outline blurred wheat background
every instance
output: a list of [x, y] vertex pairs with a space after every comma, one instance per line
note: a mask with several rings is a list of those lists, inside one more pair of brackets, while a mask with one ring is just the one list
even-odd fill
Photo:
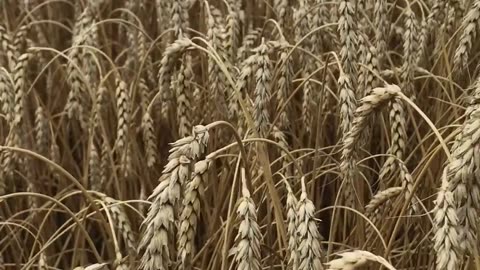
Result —
[[169, 269], [310, 270], [396, 269], [441, 270], [480, 269], [479, 221], [480, 201], [480, 98], [479, 55], [480, 0], [129, 0], [0, 0], [0, 269], [114, 269], [165, 270]]

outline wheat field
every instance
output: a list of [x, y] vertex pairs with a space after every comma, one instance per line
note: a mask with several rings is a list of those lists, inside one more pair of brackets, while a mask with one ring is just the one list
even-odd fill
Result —
[[0, 0], [0, 269], [227, 270], [349, 270], [358, 269], [447, 270], [480, 269], [480, 93], [480, 0], [109, 0]]

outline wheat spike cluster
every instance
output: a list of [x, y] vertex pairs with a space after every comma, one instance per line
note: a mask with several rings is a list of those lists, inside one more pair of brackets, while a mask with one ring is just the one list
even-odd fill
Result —
[[0, 13], [0, 269], [223, 270], [347, 270], [362, 269], [449, 270], [480, 269], [480, 0], [463, 1], [459, 0], [334, 0], [1, 0]]

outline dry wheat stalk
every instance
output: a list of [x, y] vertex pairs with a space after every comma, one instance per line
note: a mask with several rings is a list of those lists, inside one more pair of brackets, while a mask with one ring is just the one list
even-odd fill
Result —
[[478, 25], [480, 18], [480, 1], [476, 0], [465, 16], [462, 23], [461, 27], [460, 27], [463, 31], [459, 41], [458, 47], [456, 49], [454, 59], [454, 69], [460, 71], [464, 70], [467, 67], [469, 58], [470, 52], [472, 48], [472, 44], [476, 39], [477, 34], [478, 30]]
[[240, 223], [237, 234], [235, 238], [235, 246], [229, 251], [234, 257], [233, 259], [236, 264], [236, 269], [241, 270], [258, 270], [262, 269], [260, 263], [261, 262], [260, 245], [261, 234], [259, 226], [257, 223], [257, 214], [255, 204], [250, 195], [250, 192], [247, 187], [245, 173], [245, 169], [241, 168], [242, 182], [242, 196], [239, 201], [237, 209], [237, 214], [240, 220]]
[[144, 250], [141, 261], [140, 269], [149, 270], [159, 269], [164, 270], [169, 269], [171, 262], [170, 253], [170, 249], [172, 245], [173, 237], [174, 222], [179, 202], [182, 199], [181, 194], [181, 187], [190, 177], [190, 165], [191, 161], [196, 161], [206, 150], [206, 146], [209, 138], [208, 131], [204, 126], [195, 126], [193, 129], [193, 135], [185, 138], [180, 139], [171, 144], [172, 148], [168, 157], [169, 161], [165, 166], [160, 178], [160, 182], [148, 199], [154, 201], [149, 209], [147, 216], [143, 222], [144, 230], [139, 246], [139, 250]]
[[284, 180], [287, 191], [287, 198], [286, 202], [287, 214], [287, 220], [288, 228], [287, 226], [288, 242], [288, 251], [290, 256], [288, 262], [292, 269], [297, 270], [298, 268], [298, 255], [299, 257], [298, 248], [297, 229], [298, 225], [297, 214], [297, 209], [298, 201], [293, 192], [287, 180]]
[[296, 209], [296, 217], [298, 224], [296, 231], [297, 236], [298, 268], [300, 270], [323, 269], [322, 262], [321, 264], [322, 253], [320, 244], [321, 236], [318, 230], [315, 220], [315, 207], [311, 200], [308, 199], [306, 189], [305, 179], [303, 176], [301, 180], [302, 189], [299, 201], [298, 201]]
[[177, 241], [178, 253], [178, 259], [182, 268], [187, 268], [190, 264], [191, 258], [194, 248], [194, 238], [196, 234], [198, 221], [201, 209], [201, 196], [203, 196], [206, 179], [206, 173], [212, 161], [208, 159], [203, 160], [195, 163], [194, 169], [191, 180], [186, 185], [185, 195], [182, 204], [183, 207], [180, 216]]
[[255, 75], [256, 77], [256, 84], [254, 96], [255, 96], [254, 107], [254, 116], [255, 126], [260, 136], [265, 136], [270, 124], [269, 117], [268, 107], [270, 87], [271, 73], [271, 65], [270, 60], [268, 56], [268, 47], [263, 39], [260, 46], [254, 49], [255, 54], [255, 58], [256, 64], [258, 68]]
[[353, 270], [367, 263], [368, 261], [377, 262], [385, 267], [390, 270], [396, 270], [389, 262], [382, 257], [375, 255], [370, 252], [361, 250], [354, 250], [356, 251], [346, 252], [339, 254], [342, 257], [331, 261], [326, 264], [328, 266], [328, 270]]

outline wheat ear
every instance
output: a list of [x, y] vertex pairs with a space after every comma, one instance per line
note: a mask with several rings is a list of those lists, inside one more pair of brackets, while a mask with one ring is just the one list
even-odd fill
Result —
[[170, 249], [172, 245], [174, 224], [176, 214], [179, 202], [182, 199], [181, 194], [181, 187], [190, 177], [190, 165], [191, 161], [195, 161], [206, 151], [206, 147], [209, 137], [207, 128], [201, 125], [193, 127], [193, 135], [188, 137], [182, 138], [171, 144], [172, 148], [168, 158], [169, 162], [165, 166], [160, 178], [160, 182], [148, 199], [154, 201], [149, 209], [147, 216], [142, 224], [144, 231], [139, 245], [139, 249], [144, 251], [141, 260], [140, 269], [147, 270], [165, 270], [169, 269], [171, 262], [170, 253]]
[[298, 270], [323, 269], [323, 266], [321, 262], [322, 252], [320, 244], [321, 238], [315, 219], [315, 207], [312, 201], [308, 199], [306, 189], [305, 178], [302, 176], [301, 182], [302, 188], [301, 195], [296, 207], [297, 213], [296, 217], [297, 219], [298, 225], [296, 230], [298, 246]]
[[235, 240], [235, 245], [230, 252], [235, 255], [233, 261], [237, 264], [236, 269], [241, 270], [258, 270], [262, 269], [260, 263], [261, 259], [260, 254], [260, 242], [261, 234], [259, 226], [257, 223], [257, 217], [256, 208], [246, 184], [245, 169], [241, 168], [242, 182], [242, 196], [238, 204], [237, 210], [237, 214], [240, 220], [240, 224], [238, 230]]
[[290, 256], [288, 262], [292, 269], [297, 270], [298, 268], [298, 259], [299, 255], [298, 251], [298, 247], [297, 230], [299, 223], [297, 219], [297, 212], [298, 200], [295, 196], [292, 189], [289, 184], [287, 180], [284, 180], [287, 191], [287, 199], [286, 203], [287, 213], [287, 222], [288, 226], [287, 230], [288, 238], [288, 250]]
[[353, 270], [367, 263], [367, 261], [378, 262], [386, 268], [390, 270], [396, 270], [389, 262], [382, 257], [375, 255], [370, 252], [361, 250], [357, 250], [350, 252], [346, 252], [339, 255], [342, 257], [331, 261], [327, 263], [328, 269], [326, 270]]
[[177, 239], [178, 254], [179, 262], [183, 268], [189, 268], [194, 247], [194, 239], [197, 229], [198, 220], [200, 215], [201, 207], [201, 197], [203, 196], [206, 179], [206, 173], [212, 161], [208, 159], [196, 162], [194, 168], [191, 180], [186, 185], [185, 195], [182, 204], [183, 207], [180, 215], [178, 235]]
[[454, 59], [454, 69], [460, 71], [464, 70], [467, 67], [469, 58], [470, 52], [472, 48], [472, 44], [475, 40], [478, 30], [478, 25], [480, 18], [480, 0], [476, 0], [473, 4], [469, 11], [465, 16], [462, 23], [461, 27], [459, 28], [463, 30], [460, 39], [459, 44], [455, 52]]

